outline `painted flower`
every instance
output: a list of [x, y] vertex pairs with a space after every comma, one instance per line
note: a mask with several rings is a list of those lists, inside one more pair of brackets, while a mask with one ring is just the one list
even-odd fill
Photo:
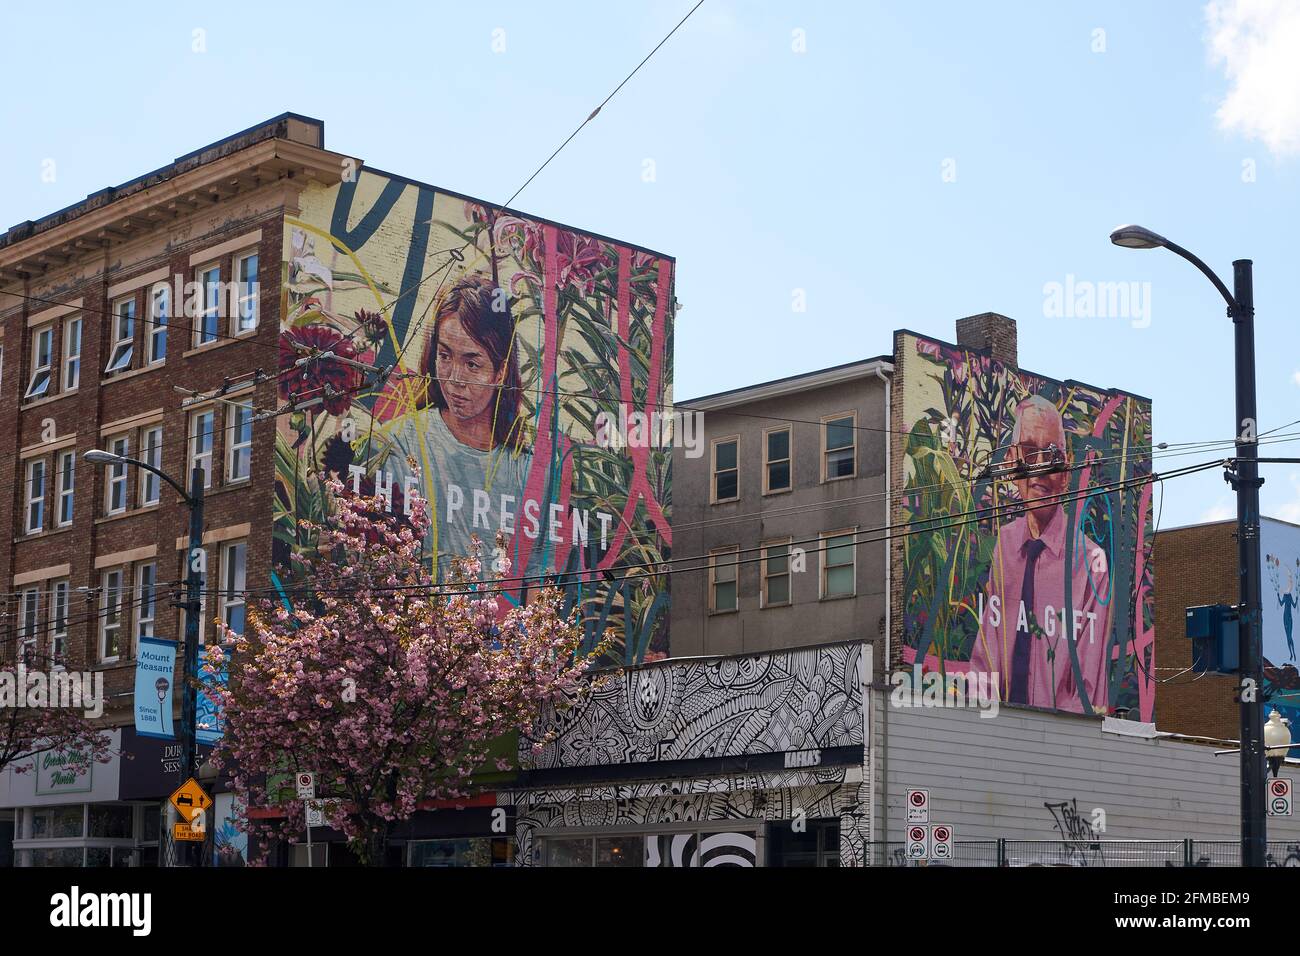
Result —
[[322, 285], [333, 290], [333, 275], [331, 269], [322, 262], [315, 254], [314, 240], [302, 229], [294, 228], [291, 232], [291, 253], [289, 275], [290, 286], [297, 292], [309, 291]]
[[363, 384], [361, 370], [330, 358], [317, 359], [299, 367], [295, 365], [300, 358], [317, 353], [332, 352], [339, 357], [357, 361], [358, 355], [352, 342], [338, 330], [322, 324], [287, 329], [281, 337], [280, 360], [280, 398], [296, 403], [316, 398], [323, 398], [323, 406], [330, 415], [346, 414], [351, 405], [354, 392]]
[[381, 313], [364, 309], [354, 312], [354, 318], [365, 339], [371, 343], [381, 342], [388, 333], [388, 323]]

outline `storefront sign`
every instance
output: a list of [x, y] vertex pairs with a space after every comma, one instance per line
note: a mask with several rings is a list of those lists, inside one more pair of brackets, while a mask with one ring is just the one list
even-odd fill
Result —
[[36, 793], [44, 796], [89, 792], [92, 788], [94, 761], [87, 756], [71, 751], [47, 751], [36, 755]]
[[[180, 741], [154, 738], [139, 734], [133, 727], [124, 727], [122, 731], [123, 759], [121, 763], [120, 793], [118, 798], [123, 800], [162, 799], [172, 792], [182, 780], [181, 752], [182, 748]], [[202, 767], [212, 748], [200, 745], [196, 753], [196, 765]]]
[[135, 701], [135, 730], [138, 735], [165, 739], [176, 739], [173, 712], [173, 689], [177, 648], [177, 642], [148, 637], [139, 637], [134, 697]]
[[792, 751], [784, 754], [784, 766], [788, 769], [813, 767], [821, 765], [821, 749], [810, 749], [812, 750]]

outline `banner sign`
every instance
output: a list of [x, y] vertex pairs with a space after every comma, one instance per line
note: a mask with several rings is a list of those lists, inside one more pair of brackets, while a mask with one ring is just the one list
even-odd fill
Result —
[[150, 637], [140, 637], [137, 658], [135, 689], [135, 731], [141, 736], [175, 740], [173, 699], [177, 642]]
[[[196, 709], [196, 741], [202, 745], [214, 745], [221, 739], [223, 732], [222, 722], [216, 703], [205, 693], [201, 691], [197, 694]], [[224, 686], [228, 679], [228, 663], [223, 661], [221, 672], [214, 677], [215, 682]]]

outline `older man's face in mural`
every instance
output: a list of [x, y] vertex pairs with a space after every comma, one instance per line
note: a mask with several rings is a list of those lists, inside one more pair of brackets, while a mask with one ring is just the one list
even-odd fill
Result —
[[494, 364], [486, 348], [469, 335], [459, 319], [450, 316], [439, 324], [435, 372], [451, 415], [464, 422], [490, 420], [499, 385], [500, 371]]
[[[1028, 506], [1040, 519], [1046, 519], [1062, 501], [1058, 496], [1068, 491], [1069, 472], [1065, 468], [1068, 463], [1065, 453], [1066, 439], [1059, 414], [1037, 406], [1030, 406], [1021, 412], [1019, 440], [1012, 451], [1018, 462], [1031, 469], [1033, 474], [1017, 478], [1016, 482], [1022, 501], [1029, 502], [1033, 499], [1048, 499]], [[1054, 470], [1047, 470], [1047, 466], [1055, 466]]]

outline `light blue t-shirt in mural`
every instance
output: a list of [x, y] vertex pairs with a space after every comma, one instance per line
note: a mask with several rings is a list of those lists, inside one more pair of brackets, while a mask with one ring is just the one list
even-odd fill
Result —
[[524, 516], [523, 496], [532, 461], [532, 452], [500, 447], [485, 451], [463, 444], [451, 433], [438, 409], [430, 408], [407, 415], [394, 435], [395, 445], [386, 469], [394, 478], [394, 489], [404, 489], [411, 470], [406, 460], [411, 457], [421, 469], [420, 492], [429, 501], [432, 518], [426, 544], [426, 553], [432, 552], [436, 534], [438, 578], [446, 581], [453, 558], [470, 554], [471, 536], [476, 533], [485, 546], [483, 557], [490, 562], [495, 534], [500, 528], [511, 534], [520, 529]]

